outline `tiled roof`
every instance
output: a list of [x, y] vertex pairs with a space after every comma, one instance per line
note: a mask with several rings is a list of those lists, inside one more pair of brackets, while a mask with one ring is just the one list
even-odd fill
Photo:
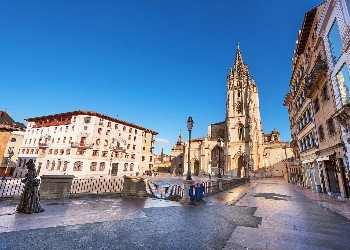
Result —
[[79, 111], [75, 111], [69, 112], [56, 114], [45, 116], [30, 118], [25, 119], [26, 121], [31, 122], [36, 122], [41, 120], [45, 120], [54, 118], [66, 116], [81, 115], [86, 115], [100, 117], [100, 118], [112, 121], [132, 127], [157, 135], [159, 133], [157, 132], [138, 125], [125, 121], [110, 117], [106, 115], [102, 114], [92, 111], [87, 111], [77, 110]]
[[25, 130], [26, 128], [26, 127], [23, 123], [17, 122], [15, 122], [5, 111], [1, 111], [0, 109], [0, 129], [14, 131], [14, 130], [18, 131]]

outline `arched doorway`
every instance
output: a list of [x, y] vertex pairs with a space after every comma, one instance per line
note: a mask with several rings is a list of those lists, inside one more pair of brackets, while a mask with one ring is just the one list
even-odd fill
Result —
[[198, 165], [200, 165], [198, 160], [197, 159], [194, 163], [194, 175], [197, 176], [199, 175], [200, 170], [200, 166]]
[[237, 172], [237, 176], [239, 177], [243, 177], [244, 175], [244, 161], [243, 156], [239, 156], [239, 158], [237, 160], [237, 165], [238, 167]]
[[[219, 173], [219, 165], [222, 176], [225, 172], [224, 170], [225, 168], [225, 159], [226, 157], [224, 153], [224, 149], [222, 147], [220, 148], [217, 146], [216, 146], [212, 149], [211, 154], [211, 172], [216, 175]], [[219, 156], [220, 158], [220, 166], [219, 163]]]

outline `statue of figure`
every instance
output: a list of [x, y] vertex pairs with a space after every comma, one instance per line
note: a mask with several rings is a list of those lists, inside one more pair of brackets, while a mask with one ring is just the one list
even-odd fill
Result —
[[182, 131], [180, 129], [180, 133], [178, 139], [179, 142], [182, 142]]
[[25, 184], [23, 192], [21, 196], [20, 203], [17, 208], [17, 212], [30, 214], [31, 213], [36, 213], [43, 212], [44, 210], [41, 205], [40, 203], [40, 199], [39, 188], [40, 181], [37, 177], [37, 175], [35, 165], [32, 159], [25, 164], [27, 166], [28, 170], [27, 174], [26, 174], [24, 179], [21, 181]]

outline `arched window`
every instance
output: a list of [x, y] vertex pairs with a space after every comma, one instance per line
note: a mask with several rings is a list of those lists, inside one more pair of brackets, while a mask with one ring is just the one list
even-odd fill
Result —
[[242, 124], [241, 123], [238, 127], [238, 139], [241, 141], [245, 140], [244, 139], [244, 128]]
[[83, 166], [83, 162], [79, 161], [78, 161], [74, 163], [73, 171], [82, 171]]
[[101, 162], [99, 167], [99, 171], [104, 171], [105, 169], [105, 162]]

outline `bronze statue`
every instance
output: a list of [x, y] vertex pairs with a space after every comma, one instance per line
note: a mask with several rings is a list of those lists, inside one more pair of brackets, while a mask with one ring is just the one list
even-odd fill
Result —
[[33, 160], [29, 160], [25, 165], [27, 166], [28, 170], [27, 175], [26, 173], [25, 177], [26, 178], [21, 181], [26, 184], [25, 185], [21, 197], [20, 203], [17, 208], [17, 212], [20, 213], [28, 213], [26, 214], [43, 212], [44, 210], [41, 205], [40, 202], [40, 198], [39, 189], [40, 181], [37, 177], [36, 169]]

